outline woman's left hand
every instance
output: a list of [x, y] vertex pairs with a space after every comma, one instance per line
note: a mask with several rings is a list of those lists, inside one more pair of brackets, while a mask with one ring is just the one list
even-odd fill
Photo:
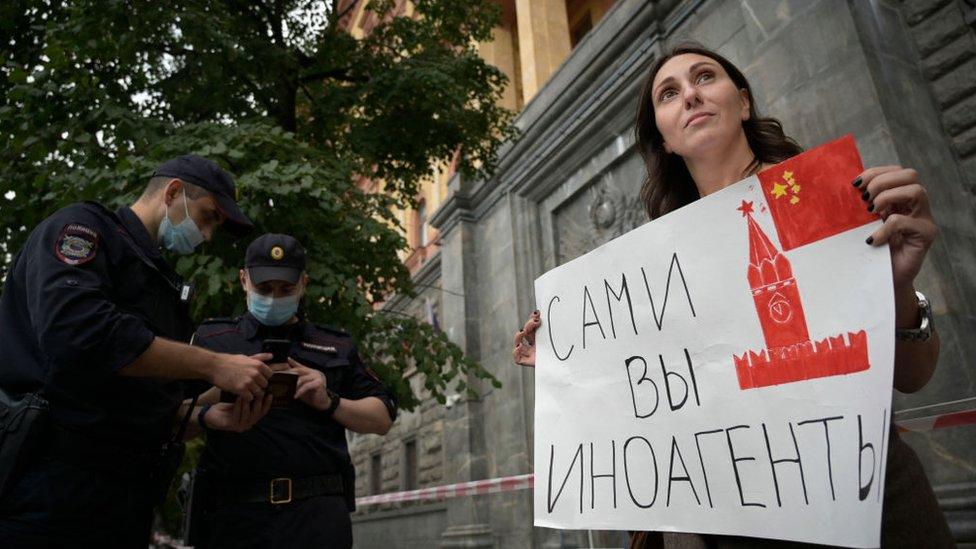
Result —
[[[937, 236], [938, 230], [934, 222], [926, 192], [921, 184], [915, 170], [898, 166], [883, 166], [865, 170], [855, 181], [855, 185], [862, 194], [868, 210], [878, 213], [884, 222], [867, 240], [868, 245], [878, 246], [889, 243], [895, 296], [895, 328], [918, 328], [921, 321], [920, 311], [914, 289], [914, 280], [921, 268], [926, 254]], [[922, 388], [932, 376], [937, 363], [939, 352], [939, 340], [936, 334], [924, 344], [901, 342], [896, 343], [893, 388], [905, 393], [912, 393]]]
[[892, 165], [867, 169], [854, 181], [870, 211], [878, 213], [885, 223], [868, 238], [868, 244], [878, 246], [888, 243], [890, 247], [894, 284], [897, 296], [913, 290], [913, 282], [920, 270], [927, 252], [937, 236], [938, 229], [933, 219], [926, 191], [919, 180], [918, 173], [913, 169]]

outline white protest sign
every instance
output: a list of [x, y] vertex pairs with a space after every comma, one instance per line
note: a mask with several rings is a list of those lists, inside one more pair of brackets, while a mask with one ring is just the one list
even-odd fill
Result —
[[655, 530], [739, 535], [859, 547], [879, 546], [894, 355], [893, 289], [888, 249], [864, 243], [879, 223], [850, 183], [862, 169], [852, 137], [846, 137], [791, 159], [641, 227], [539, 277], [535, 296], [544, 321], [537, 334], [535, 434], [535, 525], [560, 528]]

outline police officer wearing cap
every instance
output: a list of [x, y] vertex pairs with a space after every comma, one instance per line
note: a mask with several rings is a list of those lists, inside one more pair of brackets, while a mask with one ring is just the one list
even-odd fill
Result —
[[262, 414], [271, 401], [262, 393], [272, 372], [258, 357], [214, 352], [188, 345], [193, 328], [187, 309], [192, 292], [171, 267], [160, 248], [176, 254], [189, 254], [221, 225], [239, 235], [253, 226], [236, 204], [233, 179], [212, 161], [196, 156], [182, 156], [161, 164], [134, 205], [113, 211], [93, 201], [69, 205], [38, 224], [11, 263], [0, 302], [0, 389], [7, 404], [26, 394], [43, 404], [38, 420], [30, 423], [30, 437], [8, 444], [27, 428], [23, 423], [0, 421], [0, 481], [0, 545], [7, 547], [147, 547], [153, 507], [163, 494], [180, 456], [169, 452], [178, 407], [185, 397], [183, 380], [203, 380], [240, 396], [234, 414], [224, 408], [215, 411], [219, 426], [237, 430]]
[[195, 525], [192, 543], [198, 547], [290, 547], [347, 548], [353, 545], [349, 512], [354, 509], [354, 472], [346, 442], [346, 429], [361, 433], [386, 434], [398, 412], [392, 396], [363, 364], [351, 337], [341, 330], [308, 322], [298, 310], [307, 282], [305, 250], [294, 237], [268, 233], [254, 240], [247, 249], [244, 269], [239, 274], [249, 310], [237, 319], [217, 319], [206, 322], [196, 331], [195, 344], [218, 352], [252, 354], [262, 351], [262, 342], [269, 339], [288, 340], [287, 363], [272, 364], [273, 369], [298, 376], [294, 398], [281, 407], [275, 406], [249, 430], [240, 434], [211, 430], [212, 403], [218, 399], [216, 389], [203, 395], [196, 414], [197, 424], [208, 432], [197, 476], [210, 496], [195, 497], [193, 505], [207, 508], [194, 519], [205, 523]]

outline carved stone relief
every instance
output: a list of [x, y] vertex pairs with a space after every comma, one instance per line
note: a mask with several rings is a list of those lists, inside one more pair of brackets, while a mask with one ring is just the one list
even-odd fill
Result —
[[616, 169], [611, 170], [594, 179], [590, 186], [584, 189], [559, 207], [554, 213], [554, 232], [557, 264], [561, 264], [573, 259], [645, 223], [647, 218], [639, 198], [640, 172], [634, 169], [633, 162], [624, 162]]

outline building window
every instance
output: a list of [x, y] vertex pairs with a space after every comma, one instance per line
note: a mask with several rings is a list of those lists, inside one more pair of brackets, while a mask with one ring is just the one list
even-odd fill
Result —
[[412, 439], [405, 442], [404, 447], [404, 475], [403, 490], [414, 490], [418, 488], [418, 470], [417, 447], [416, 439]]
[[382, 461], [380, 452], [372, 455], [371, 459], [370, 480], [370, 488], [372, 494], [380, 494], [382, 490]]

